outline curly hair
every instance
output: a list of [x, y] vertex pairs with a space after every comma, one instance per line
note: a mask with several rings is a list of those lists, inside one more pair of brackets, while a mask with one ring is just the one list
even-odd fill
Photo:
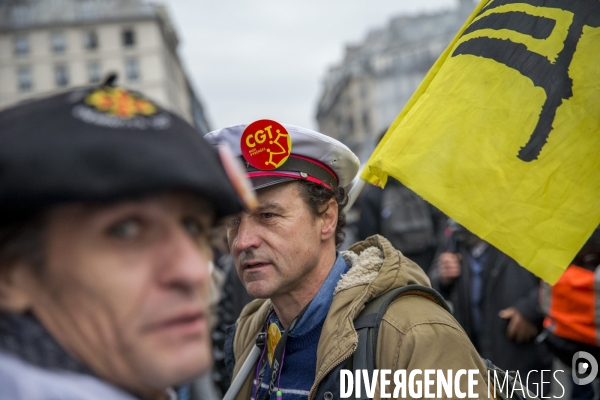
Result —
[[339, 248], [345, 240], [346, 215], [343, 210], [348, 201], [348, 197], [344, 188], [339, 187], [334, 190], [329, 189], [323, 186], [309, 181], [299, 180], [300, 188], [300, 192], [305, 202], [308, 206], [313, 216], [317, 217], [322, 215], [326, 212], [328, 208], [323, 206], [327, 204], [332, 197], [338, 205], [338, 217], [335, 234], [335, 242], [336, 248]]

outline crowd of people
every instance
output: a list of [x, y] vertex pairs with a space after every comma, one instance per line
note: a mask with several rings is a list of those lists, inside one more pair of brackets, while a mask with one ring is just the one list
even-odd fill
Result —
[[[600, 229], [595, 232], [555, 287], [549, 287], [506, 255], [443, 214], [393, 178], [384, 190], [368, 187], [355, 203], [356, 221], [346, 221], [347, 190], [359, 170], [359, 159], [344, 144], [313, 130], [266, 120], [219, 129], [203, 137], [184, 121], [138, 93], [117, 87], [111, 81], [14, 106], [0, 112], [0, 400], [100, 399], [143, 400], [192, 400], [227, 399], [341, 399], [340, 370], [353, 368], [364, 356], [380, 370], [478, 371], [454, 382], [457, 391], [488, 398], [487, 358], [500, 369], [513, 371], [529, 382], [545, 382], [541, 371], [556, 368], [553, 357], [567, 365], [579, 350], [599, 357], [595, 273], [600, 261]], [[594, 381], [583, 386], [574, 382], [563, 398], [594, 399]], [[396, 294], [379, 314], [361, 314], [394, 290]], [[364, 327], [375, 328], [367, 349], [356, 331]], [[346, 243], [348, 227], [360, 237], [358, 243]], [[530, 385], [542, 398], [553, 390], [546, 384], [541, 391]], [[434, 381], [432, 392], [443, 393]]]

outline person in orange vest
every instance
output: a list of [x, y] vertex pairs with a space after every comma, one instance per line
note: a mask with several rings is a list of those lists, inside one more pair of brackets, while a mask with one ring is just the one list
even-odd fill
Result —
[[[553, 287], [542, 281], [541, 294], [541, 303], [542, 309], [546, 315], [544, 323], [546, 342], [556, 357], [570, 367], [574, 356], [578, 351], [584, 351], [592, 355], [596, 360], [600, 360], [600, 287], [597, 283], [600, 277], [600, 225], [579, 252], [571, 264]], [[589, 385], [573, 385], [572, 400], [593, 398], [593, 387]]]

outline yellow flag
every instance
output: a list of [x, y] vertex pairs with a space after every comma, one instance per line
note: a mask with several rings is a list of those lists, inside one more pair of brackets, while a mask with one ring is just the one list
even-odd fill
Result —
[[529, 270], [550, 283], [555, 283], [600, 221], [600, 0], [483, 0], [428, 74], [407, 105], [394, 122], [368, 162], [361, 178], [384, 187], [389, 173], [477, 235], [503, 251]]

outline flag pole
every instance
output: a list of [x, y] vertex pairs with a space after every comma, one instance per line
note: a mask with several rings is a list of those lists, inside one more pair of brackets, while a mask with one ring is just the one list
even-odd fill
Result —
[[247, 378], [251, 373], [256, 363], [259, 359], [264, 348], [266, 336], [264, 332], [258, 334], [256, 340], [256, 344], [244, 362], [240, 370], [228, 389], [223, 398], [223, 400], [234, 400]]
[[355, 183], [351, 188], [348, 194], [348, 201], [346, 205], [343, 210], [344, 213], [347, 213], [355, 202], [358, 196], [364, 188], [367, 183], [368, 182], [361, 178], [358, 178], [358, 179]]

